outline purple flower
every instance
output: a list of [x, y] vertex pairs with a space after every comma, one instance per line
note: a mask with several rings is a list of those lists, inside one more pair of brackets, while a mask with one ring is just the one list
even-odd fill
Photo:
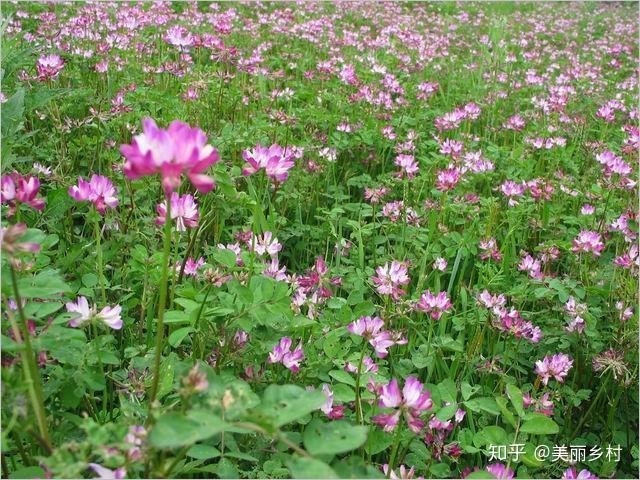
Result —
[[49, 55], [43, 55], [39, 57], [36, 64], [36, 68], [38, 73], [38, 77], [40, 80], [55, 79], [63, 69], [64, 65], [63, 59], [58, 54], [51, 54]]
[[563, 473], [562, 480], [598, 480], [597, 476], [586, 469], [582, 469], [578, 474], [575, 467], [570, 467]]
[[78, 185], [71, 186], [68, 191], [69, 195], [78, 202], [89, 201], [93, 203], [100, 214], [104, 215], [107, 207], [114, 208], [118, 205], [119, 201], [117, 197], [117, 190], [109, 178], [99, 175], [92, 175], [90, 181], [85, 181], [82, 177], [78, 177]]
[[410, 281], [407, 268], [406, 263], [393, 260], [391, 264], [387, 263], [383, 266], [376, 267], [376, 276], [372, 276], [371, 279], [374, 283], [379, 294], [384, 295], [390, 295], [394, 300], [398, 300], [400, 295], [404, 295], [406, 292], [398, 287], [400, 285], [407, 285]]
[[281, 363], [295, 374], [299, 371], [300, 362], [304, 359], [304, 354], [302, 346], [302, 342], [300, 342], [294, 351], [291, 351], [292, 340], [288, 337], [282, 337], [278, 344], [274, 346], [272, 351], [269, 355], [268, 359], [268, 363]]
[[120, 315], [121, 311], [121, 307], [117, 305], [113, 307], [105, 306], [98, 314], [96, 305], [90, 307], [86, 298], [81, 296], [76, 299], [76, 302], [68, 302], [65, 306], [67, 311], [76, 314], [70, 321], [69, 324], [72, 327], [80, 327], [86, 323], [95, 320], [101, 321], [111, 328], [117, 330], [122, 329], [123, 323]]
[[401, 415], [403, 415], [410, 429], [417, 434], [421, 431], [425, 424], [419, 417], [423, 412], [431, 409], [433, 404], [429, 390], [423, 391], [423, 384], [419, 382], [417, 378], [411, 376], [406, 379], [404, 387], [401, 393], [396, 379], [392, 379], [389, 384], [382, 386], [379, 401], [379, 406], [383, 408], [392, 408], [397, 410], [391, 413], [382, 414], [372, 417], [372, 420], [380, 426], [387, 432], [393, 431], [396, 427], [400, 419]]
[[248, 176], [254, 174], [260, 169], [264, 169], [268, 177], [279, 183], [284, 182], [288, 177], [288, 172], [294, 165], [292, 159], [293, 155], [289, 150], [283, 149], [279, 144], [274, 144], [267, 148], [258, 144], [253, 150], [243, 150], [243, 158], [247, 161], [248, 165], [243, 168], [243, 175]]
[[126, 478], [126, 471], [125, 467], [121, 467], [117, 469], [113, 470], [107, 468], [95, 463], [90, 463], [89, 465], [94, 471], [98, 476], [97, 478], [104, 480], [118, 480]]
[[565, 378], [567, 375], [573, 364], [573, 360], [567, 355], [562, 353], [558, 353], [551, 356], [545, 356], [543, 360], [539, 360], [535, 362], [535, 373], [540, 376], [544, 385], [547, 385], [549, 380], [551, 377], [555, 378], [558, 382], [563, 383]]
[[387, 350], [392, 346], [398, 344], [406, 344], [407, 340], [403, 338], [398, 334], [382, 330], [384, 326], [384, 321], [379, 317], [361, 317], [347, 326], [347, 330], [354, 335], [365, 337], [374, 349], [378, 358], [383, 358], [388, 354]]
[[433, 295], [430, 290], [426, 290], [421, 296], [416, 304], [415, 308], [426, 313], [430, 313], [432, 319], [436, 320], [440, 319], [443, 313], [451, 309], [452, 305], [446, 293], [447, 292], [441, 292], [437, 295]]
[[514, 478], [515, 472], [508, 468], [502, 463], [495, 463], [493, 464], [487, 465], [486, 470], [488, 472], [495, 476], [499, 480], [511, 480]]
[[571, 250], [575, 253], [586, 252], [591, 252], [594, 256], [598, 257], [605, 246], [599, 233], [594, 231], [590, 231], [581, 231], [573, 241], [574, 246]]
[[132, 143], [128, 145], [121, 145], [120, 150], [126, 160], [123, 170], [127, 177], [135, 179], [148, 175], [160, 174], [162, 178], [162, 184], [167, 196], [181, 185], [181, 174], [186, 174], [191, 182], [198, 191], [205, 193], [216, 187], [213, 179], [203, 173], [206, 169], [220, 160], [217, 150], [207, 143], [207, 135], [198, 128], [192, 128], [187, 124], [177, 120], [173, 121], [166, 130], [159, 128], [153, 119], [146, 117], [143, 121], [143, 133], [134, 137]]
[[[176, 231], [186, 231], [187, 227], [193, 228], [198, 226], [199, 217], [198, 206], [192, 195], [186, 194], [180, 197], [177, 192], [172, 192], [170, 197], [171, 207], [170, 214], [172, 220], [176, 221]], [[156, 209], [158, 216], [156, 219], [156, 225], [164, 225], [167, 213], [167, 205], [166, 200], [157, 205]]]

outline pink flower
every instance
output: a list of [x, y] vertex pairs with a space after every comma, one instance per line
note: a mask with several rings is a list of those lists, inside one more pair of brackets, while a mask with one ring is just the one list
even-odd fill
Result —
[[347, 326], [347, 330], [352, 334], [366, 338], [374, 349], [378, 358], [384, 358], [388, 353], [388, 348], [397, 345], [406, 344], [407, 340], [401, 337], [399, 334], [383, 330], [384, 322], [380, 317], [374, 317], [364, 316], [351, 323]]
[[24, 177], [16, 172], [9, 175], [2, 175], [0, 183], [1, 187], [0, 194], [0, 201], [5, 204], [9, 205], [8, 217], [13, 217], [18, 206], [17, 202], [24, 203], [37, 210], [42, 210], [45, 205], [44, 199], [38, 196], [40, 183], [38, 178], [30, 176]]
[[589, 204], [584, 204], [581, 208], [581, 214], [584, 215], [590, 215], [594, 214], [596, 208]]
[[436, 184], [436, 189], [443, 191], [448, 191], [452, 189], [456, 186], [460, 179], [460, 169], [457, 167], [451, 167], [444, 170], [439, 171], [437, 175]]
[[432, 265], [432, 268], [443, 272], [446, 270], [448, 263], [444, 258], [440, 257], [436, 258], [436, 259]]
[[293, 352], [291, 350], [292, 340], [288, 337], [282, 337], [278, 344], [274, 346], [272, 351], [269, 355], [268, 359], [268, 363], [281, 363], [295, 374], [299, 371], [300, 362], [305, 359], [301, 341]]
[[254, 236], [253, 241], [249, 241], [248, 246], [251, 251], [252, 247], [256, 253], [261, 256], [267, 254], [272, 257], [276, 257], [282, 248], [282, 244], [278, 241], [277, 237], [273, 236], [272, 232], [266, 231], [262, 235], [258, 237]]
[[[185, 262], [184, 275], [195, 277], [199, 276], [198, 275], [198, 271], [205, 263], [204, 257], [200, 257], [196, 262], [192, 257], [188, 257], [187, 261]], [[176, 272], [179, 272], [181, 268], [181, 263], [177, 262], [175, 266]]]
[[574, 246], [571, 250], [575, 253], [586, 252], [591, 252], [594, 256], [598, 257], [605, 246], [599, 233], [594, 231], [590, 231], [581, 231], [573, 241]]
[[168, 29], [164, 39], [170, 44], [177, 47], [182, 48], [191, 46], [195, 42], [192, 34], [182, 26], [178, 25], [174, 25]]
[[578, 474], [575, 467], [570, 467], [563, 473], [562, 480], [598, 480], [597, 476], [586, 469], [582, 469]]
[[389, 464], [384, 464], [382, 468], [384, 475], [393, 480], [411, 480], [415, 478], [415, 480], [424, 480], [423, 476], [415, 477], [415, 469], [413, 466], [409, 469], [404, 465], [399, 465], [399, 476], [394, 469], [389, 472]]
[[543, 384], [547, 385], [550, 378], [555, 378], [558, 382], [563, 383], [565, 378], [567, 375], [573, 364], [573, 360], [568, 355], [561, 353], [550, 356], [545, 356], [543, 360], [539, 360], [535, 362], [535, 371], [537, 375], [541, 377]]
[[55, 79], [59, 74], [62, 70], [64, 66], [64, 62], [60, 56], [56, 54], [51, 54], [49, 55], [43, 55], [39, 57], [36, 64], [36, 68], [38, 73], [38, 77], [40, 80]]
[[[198, 226], [199, 217], [198, 206], [192, 195], [186, 194], [180, 197], [177, 192], [172, 192], [170, 197], [171, 207], [170, 211], [171, 219], [176, 221], [176, 231], [186, 231], [187, 227], [193, 228]], [[158, 214], [156, 221], [156, 225], [164, 225], [166, 218], [166, 211], [167, 205], [166, 200], [156, 206], [156, 210]]]
[[490, 238], [487, 240], [481, 240], [479, 243], [479, 247], [482, 251], [479, 256], [483, 260], [492, 259], [496, 261], [500, 261], [502, 259], [502, 255], [499, 250], [495, 238]]
[[433, 405], [430, 392], [427, 390], [423, 391], [423, 384], [419, 382], [417, 378], [411, 376], [406, 379], [402, 393], [399, 389], [397, 379], [392, 379], [389, 384], [382, 386], [381, 393], [379, 399], [379, 406], [383, 408], [392, 408], [397, 410], [392, 413], [382, 414], [372, 417], [373, 421], [383, 428], [385, 432], [390, 432], [394, 430], [398, 423], [402, 413], [410, 429], [417, 434], [421, 431], [425, 424], [419, 417], [423, 412], [431, 409]]
[[272, 258], [270, 262], [267, 266], [267, 268], [262, 271], [263, 275], [270, 277], [278, 281], [283, 281], [287, 282], [288, 278], [286, 274], [286, 266], [280, 267], [278, 258]]
[[387, 192], [386, 187], [380, 187], [376, 188], [364, 188], [364, 198], [372, 204], [376, 204], [380, 203], [381, 199]]
[[413, 178], [417, 174], [419, 170], [419, 166], [415, 160], [413, 155], [401, 154], [396, 157], [395, 165], [401, 167], [401, 172], [397, 175], [401, 176], [405, 173], [409, 179]]
[[105, 306], [98, 314], [96, 305], [90, 307], [86, 298], [81, 296], [76, 299], [76, 302], [68, 302], [65, 306], [67, 311], [76, 314], [70, 321], [69, 324], [72, 327], [80, 327], [86, 323], [95, 320], [101, 321], [114, 330], [118, 330], [122, 328], [123, 322], [120, 315], [122, 309], [118, 304], [114, 307]]
[[391, 264], [387, 263], [383, 266], [376, 267], [376, 272], [377, 276], [372, 276], [371, 279], [374, 283], [379, 294], [384, 295], [390, 295], [394, 300], [398, 300], [400, 295], [403, 295], [407, 292], [397, 287], [400, 285], [407, 285], [410, 281], [407, 268], [406, 263], [393, 260]]
[[89, 201], [93, 203], [100, 214], [104, 215], [107, 207], [114, 208], [118, 205], [119, 201], [117, 197], [117, 191], [110, 179], [100, 175], [93, 175], [88, 183], [82, 177], [78, 177], [78, 185], [71, 186], [68, 191], [69, 195], [78, 202]]
[[89, 465], [94, 471], [98, 476], [99, 479], [104, 480], [118, 480], [126, 478], [126, 471], [125, 467], [121, 467], [117, 469], [113, 470], [107, 468], [95, 463], [90, 463]]
[[436, 320], [440, 319], [443, 313], [447, 311], [453, 306], [450, 301], [445, 291], [441, 292], [437, 295], [433, 295], [430, 290], [426, 290], [421, 296], [416, 304], [415, 308], [426, 313], [430, 313], [432, 319]]
[[496, 480], [511, 480], [514, 478], [515, 472], [508, 468], [502, 463], [495, 463], [486, 466], [485, 470], [495, 476]]
[[198, 128], [193, 128], [183, 122], [176, 120], [171, 123], [167, 130], [160, 129], [152, 119], [146, 117], [143, 121], [143, 134], [135, 136], [130, 145], [121, 145], [120, 150], [127, 160], [122, 171], [131, 179], [136, 179], [146, 175], [161, 174], [163, 187], [167, 196], [181, 185], [181, 174], [186, 174], [191, 182], [198, 191], [205, 193], [216, 187], [213, 179], [203, 173], [207, 168], [220, 160], [218, 153], [215, 148], [210, 145], [206, 144], [207, 138], [204, 132]]
[[274, 144], [270, 147], [264, 147], [259, 144], [252, 150], [243, 150], [243, 157], [249, 165], [243, 168], [243, 175], [247, 176], [255, 173], [261, 169], [265, 169], [266, 176], [279, 183], [284, 182], [288, 177], [288, 172], [294, 165], [292, 158], [292, 152], [284, 149], [279, 144]]

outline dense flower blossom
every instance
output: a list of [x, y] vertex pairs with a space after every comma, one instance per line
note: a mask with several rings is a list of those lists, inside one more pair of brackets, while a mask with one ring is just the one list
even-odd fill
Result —
[[251, 150], [244, 150], [242, 155], [248, 166], [243, 167], [243, 175], [247, 176], [255, 173], [261, 169], [264, 169], [267, 176], [276, 182], [281, 183], [288, 179], [289, 171], [294, 165], [293, 159], [293, 152], [289, 149], [285, 149], [278, 144], [274, 144], [269, 147], [264, 147], [259, 144]]
[[64, 61], [58, 54], [50, 54], [48, 55], [43, 55], [39, 57], [36, 64], [36, 68], [38, 73], [38, 79], [43, 80], [56, 79], [64, 67]]
[[401, 178], [404, 174], [410, 179], [414, 177], [419, 171], [419, 167], [413, 155], [401, 154], [396, 157], [394, 164], [402, 169], [398, 174]]
[[265, 268], [262, 272], [263, 275], [270, 277], [278, 281], [283, 281], [287, 282], [288, 278], [286, 274], [286, 265], [280, 266], [278, 258], [272, 258], [270, 262], [267, 264], [267, 268]]
[[274, 346], [272, 351], [268, 357], [268, 363], [282, 363], [283, 365], [294, 373], [299, 372], [300, 364], [304, 359], [304, 353], [301, 341], [295, 350], [291, 351], [292, 340], [288, 337], [284, 337], [280, 339], [279, 343]]
[[121, 145], [120, 150], [126, 160], [123, 170], [130, 179], [136, 179], [148, 175], [160, 174], [162, 178], [162, 184], [167, 196], [181, 185], [181, 175], [185, 173], [198, 192], [206, 193], [215, 187], [214, 180], [202, 172], [220, 160], [217, 150], [207, 143], [207, 137], [203, 131], [198, 128], [193, 128], [178, 120], [173, 121], [166, 130], [159, 128], [153, 119], [146, 117], [143, 121], [143, 133], [135, 136], [131, 144], [127, 145]]
[[410, 429], [417, 434], [424, 428], [425, 422], [419, 417], [422, 413], [431, 409], [433, 404], [429, 390], [423, 390], [423, 384], [415, 377], [411, 376], [406, 379], [401, 393], [397, 381], [394, 377], [389, 384], [383, 386], [379, 398], [379, 407], [384, 408], [391, 408], [395, 409], [393, 413], [385, 413], [374, 416], [372, 420], [380, 426], [387, 432], [393, 431], [398, 424], [402, 415], [403, 415]]
[[436, 189], [443, 191], [448, 191], [452, 189], [456, 186], [460, 179], [460, 169], [457, 167], [450, 167], [437, 173], [436, 185]]
[[376, 268], [376, 276], [372, 276], [371, 279], [376, 287], [377, 292], [382, 295], [390, 295], [394, 300], [398, 300], [400, 296], [405, 294], [406, 292], [399, 287], [399, 285], [407, 285], [410, 281], [406, 263], [397, 261], [392, 261], [392, 262]]
[[426, 290], [421, 296], [415, 306], [415, 309], [429, 314], [433, 320], [437, 320], [441, 318], [442, 314], [451, 309], [453, 305], [451, 303], [446, 292], [440, 292], [436, 295], [432, 294], [430, 290]]
[[68, 194], [78, 202], [88, 201], [92, 202], [99, 213], [104, 215], [107, 207], [114, 208], [118, 205], [119, 201], [117, 197], [117, 190], [109, 178], [99, 175], [92, 175], [91, 179], [87, 182], [82, 177], [78, 177], [78, 185], [69, 186]]
[[76, 299], [76, 302], [68, 302], [65, 306], [68, 312], [76, 314], [69, 322], [70, 327], [80, 327], [87, 323], [95, 320], [102, 322], [114, 330], [118, 330], [122, 328], [123, 322], [120, 315], [121, 311], [121, 307], [117, 305], [113, 307], [106, 306], [98, 313], [96, 305], [90, 307], [86, 298], [81, 296]]
[[380, 317], [374, 317], [364, 316], [351, 323], [347, 326], [347, 330], [352, 334], [366, 338], [374, 349], [378, 358], [384, 358], [388, 353], [388, 348], [397, 345], [406, 344], [407, 340], [401, 337], [400, 333], [383, 330], [384, 322]]
[[600, 256], [601, 252], [605, 247], [601, 236], [598, 232], [586, 230], [587, 231], [581, 231], [573, 241], [573, 245], [572, 251], [576, 253], [584, 252], [589, 253], [596, 257]]
[[[185, 263], [184, 271], [184, 275], [195, 277], [199, 276], [198, 275], [198, 271], [205, 263], [204, 257], [200, 257], [196, 262], [192, 257], [188, 257]], [[175, 270], [179, 273], [182, 267], [182, 263], [178, 261], [175, 265]]]
[[24, 177], [16, 172], [12, 174], [2, 176], [0, 182], [0, 199], [1, 203], [9, 205], [8, 217], [13, 217], [18, 206], [18, 202], [26, 204], [37, 210], [42, 210], [45, 205], [44, 199], [38, 196], [40, 184], [38, 177], [28, 176]]
[[[187, 194], [179, 196], [177, 192], [172, 192], [170, 198], [170, 212], [171, 220], [175, 222], [177, 231], [186, 231], [187, 227], [194, 228], [198, 226], [199, 216], [198, 206], [192, 195]], [[165, 200], [156, 206], [157, 215], [156, 222], [157, 225], [164, 225], [167, 217], [167, 201]]]
[[539, 360], [535, 362], [535, 373], [541, 378], [544, 385], [547, 385], [549, 380], [553, 377], [562, 384], [573, 364], [573, 360], [568, 355], [561, 353], [550, 356], [545, 356], [543, 360]]

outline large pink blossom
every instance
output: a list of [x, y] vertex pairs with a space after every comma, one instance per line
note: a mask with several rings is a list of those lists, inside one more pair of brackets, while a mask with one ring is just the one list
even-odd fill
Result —
[[543, 360], [539, 360], [535, 362], [535, 372], [541, 378], [544, 385], [547, 385], [548, 382], [552, 377], [562, 384], [573, 364], [573, 360], [567, 355], [562, 353], [558, 353], [551, 356], [545, 356]]
[[204, 174], [207, 169], [220, 160], [217, 150], [212, 146], [207, 144], [207, 135], [198, 128], [192, 128], [187, 124], [177, 120], [173, 121], [166, 130], [158, 127], [153, 119], [146, 117], [143, 121], [143, 133], [135, 136], [131, 144], [121, 145], [120, 150], [126, 159], [123, 171], [129, 178], [136, 179], [146, 175], [160, 174], [162, 178], [162, 184], [167, 196], [180, 186], [182, 173], [186, 175], [197, 190], [205, 194], [216, 186], [213, 178]]

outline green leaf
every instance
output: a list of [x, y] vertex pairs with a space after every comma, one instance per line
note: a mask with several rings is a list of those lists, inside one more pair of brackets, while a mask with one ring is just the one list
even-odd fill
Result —
[[481, 397], [475, 399], [469, 400], [463, 403], [466, 407], [475, 412], [485, 411], [486, 412], [496, 416], [500, 414], [500, 411], [497, 404], [493, 398], [489, 397]]
[[37, 466], [31, 466], [29, 467], [23, 467], [16, 470], [10, 473], [9, 476], [10, 479], [29, 479], [44, 478], [45, 472], [41, 467]]
[[525, 421], [521, 428], [521, 432], [537, 435], [542, 435], [555, 434], [559, 432], [559, 427], [551, 418], [539, 413], [534, 413]]
[[506, 388], [507, 393], [512, 404], [517, 413], [521, 418], [524, 417], [523, 396], [521, 390], [513, 384], [509, 384]]
[[265, 391], [262, 403], [257, 411], [268, 418], [276, 428], [299, 419], [311, 412], [318, 409], [326, 400], [325, 395], [320, 391], [308, 391], [301, 387], [296, 385], [270, 385]]
[[468, 400], [476, 393], [480, 390], [480, 386], [472, 386], [468, 383], [464, 381], [461, 385], [461, 388], [462, 396], [465, 401]]
[[336, 421], [325, 423], [318, 419], [314, 419], [305, 429], [303, 437], [304, 445], [308, 452], [314, 456], [323, 455], [331, 455], [348, 452], [361, 446], [367, 438], [368, 427], [364, 426], [354, 426], [345, 421]]
[[204, 440], [224, 430], [225, 426], [221, 419], [207, 412], [201, 411], [193, 411], [187, 416], [180, 413], [171, 413], [163, 415], [154, 426], [150, 434], [150, 443], [154, 448], [163, 449], [170, 449], [177, 448], [193, 444], [199, 441]]
[[355, 386], [356, 383], [354, 378], [349, 374], [343, 370], [333, 370], [329, 372], [329, 375], [338, 381], [338, 382], [352, 386]]
[[232, 251], [228, 249], [218, 249], [212, 255], [215, 260], [219, 263], [227, 267], [232, 268], [236, 265], [236, 254]]
[[327, 479], [338, 478], [338, 476], [330, 466], [319, 460], [313, 458], [293, 457], [287, 464], [293, 478], [304, 479]]
[[458, 408], [458, 404], [452, 404], [454, 405], [449, 405], [442, 408], [437, 412], [436, 416], [439, 420], [444, 421], [445, 421], [453, 417]]
[[1, 115], [1, 131], [3, 139], [11, 135], [17, 131], [22, 121], [24, 114], [24, 102], [25, 92], [23, 88], [19, 88], [2, 106]]
[[189, 334], [195, 330], [190, 326], [188, 327], [183, 327], [178, 329], [171, 333], [168, 340], [170, 345], [175, 348], [175, 347], [179, 346], [182, 341], [189, 335]]
[[200, 460], [205, 460], [215, 458], [221, 456], [221, 452], [216, 448], [212, 446], [206, 445], [198, 444], [192, 446], [187, 452], [186, 456]]
[[438, 389], [441, 395], [441, 399], [447, 402], [452, 403], [456, 403], [457, 389], [454, 381], [447, 378], [438, 385]]
[[503, 397], [496, 397], [495, 399], [503, 415], [510, 425], [514, 428], [518, 427], [517, 426], [513, 413], [508, 409], [507, 404], [507, 400]]

